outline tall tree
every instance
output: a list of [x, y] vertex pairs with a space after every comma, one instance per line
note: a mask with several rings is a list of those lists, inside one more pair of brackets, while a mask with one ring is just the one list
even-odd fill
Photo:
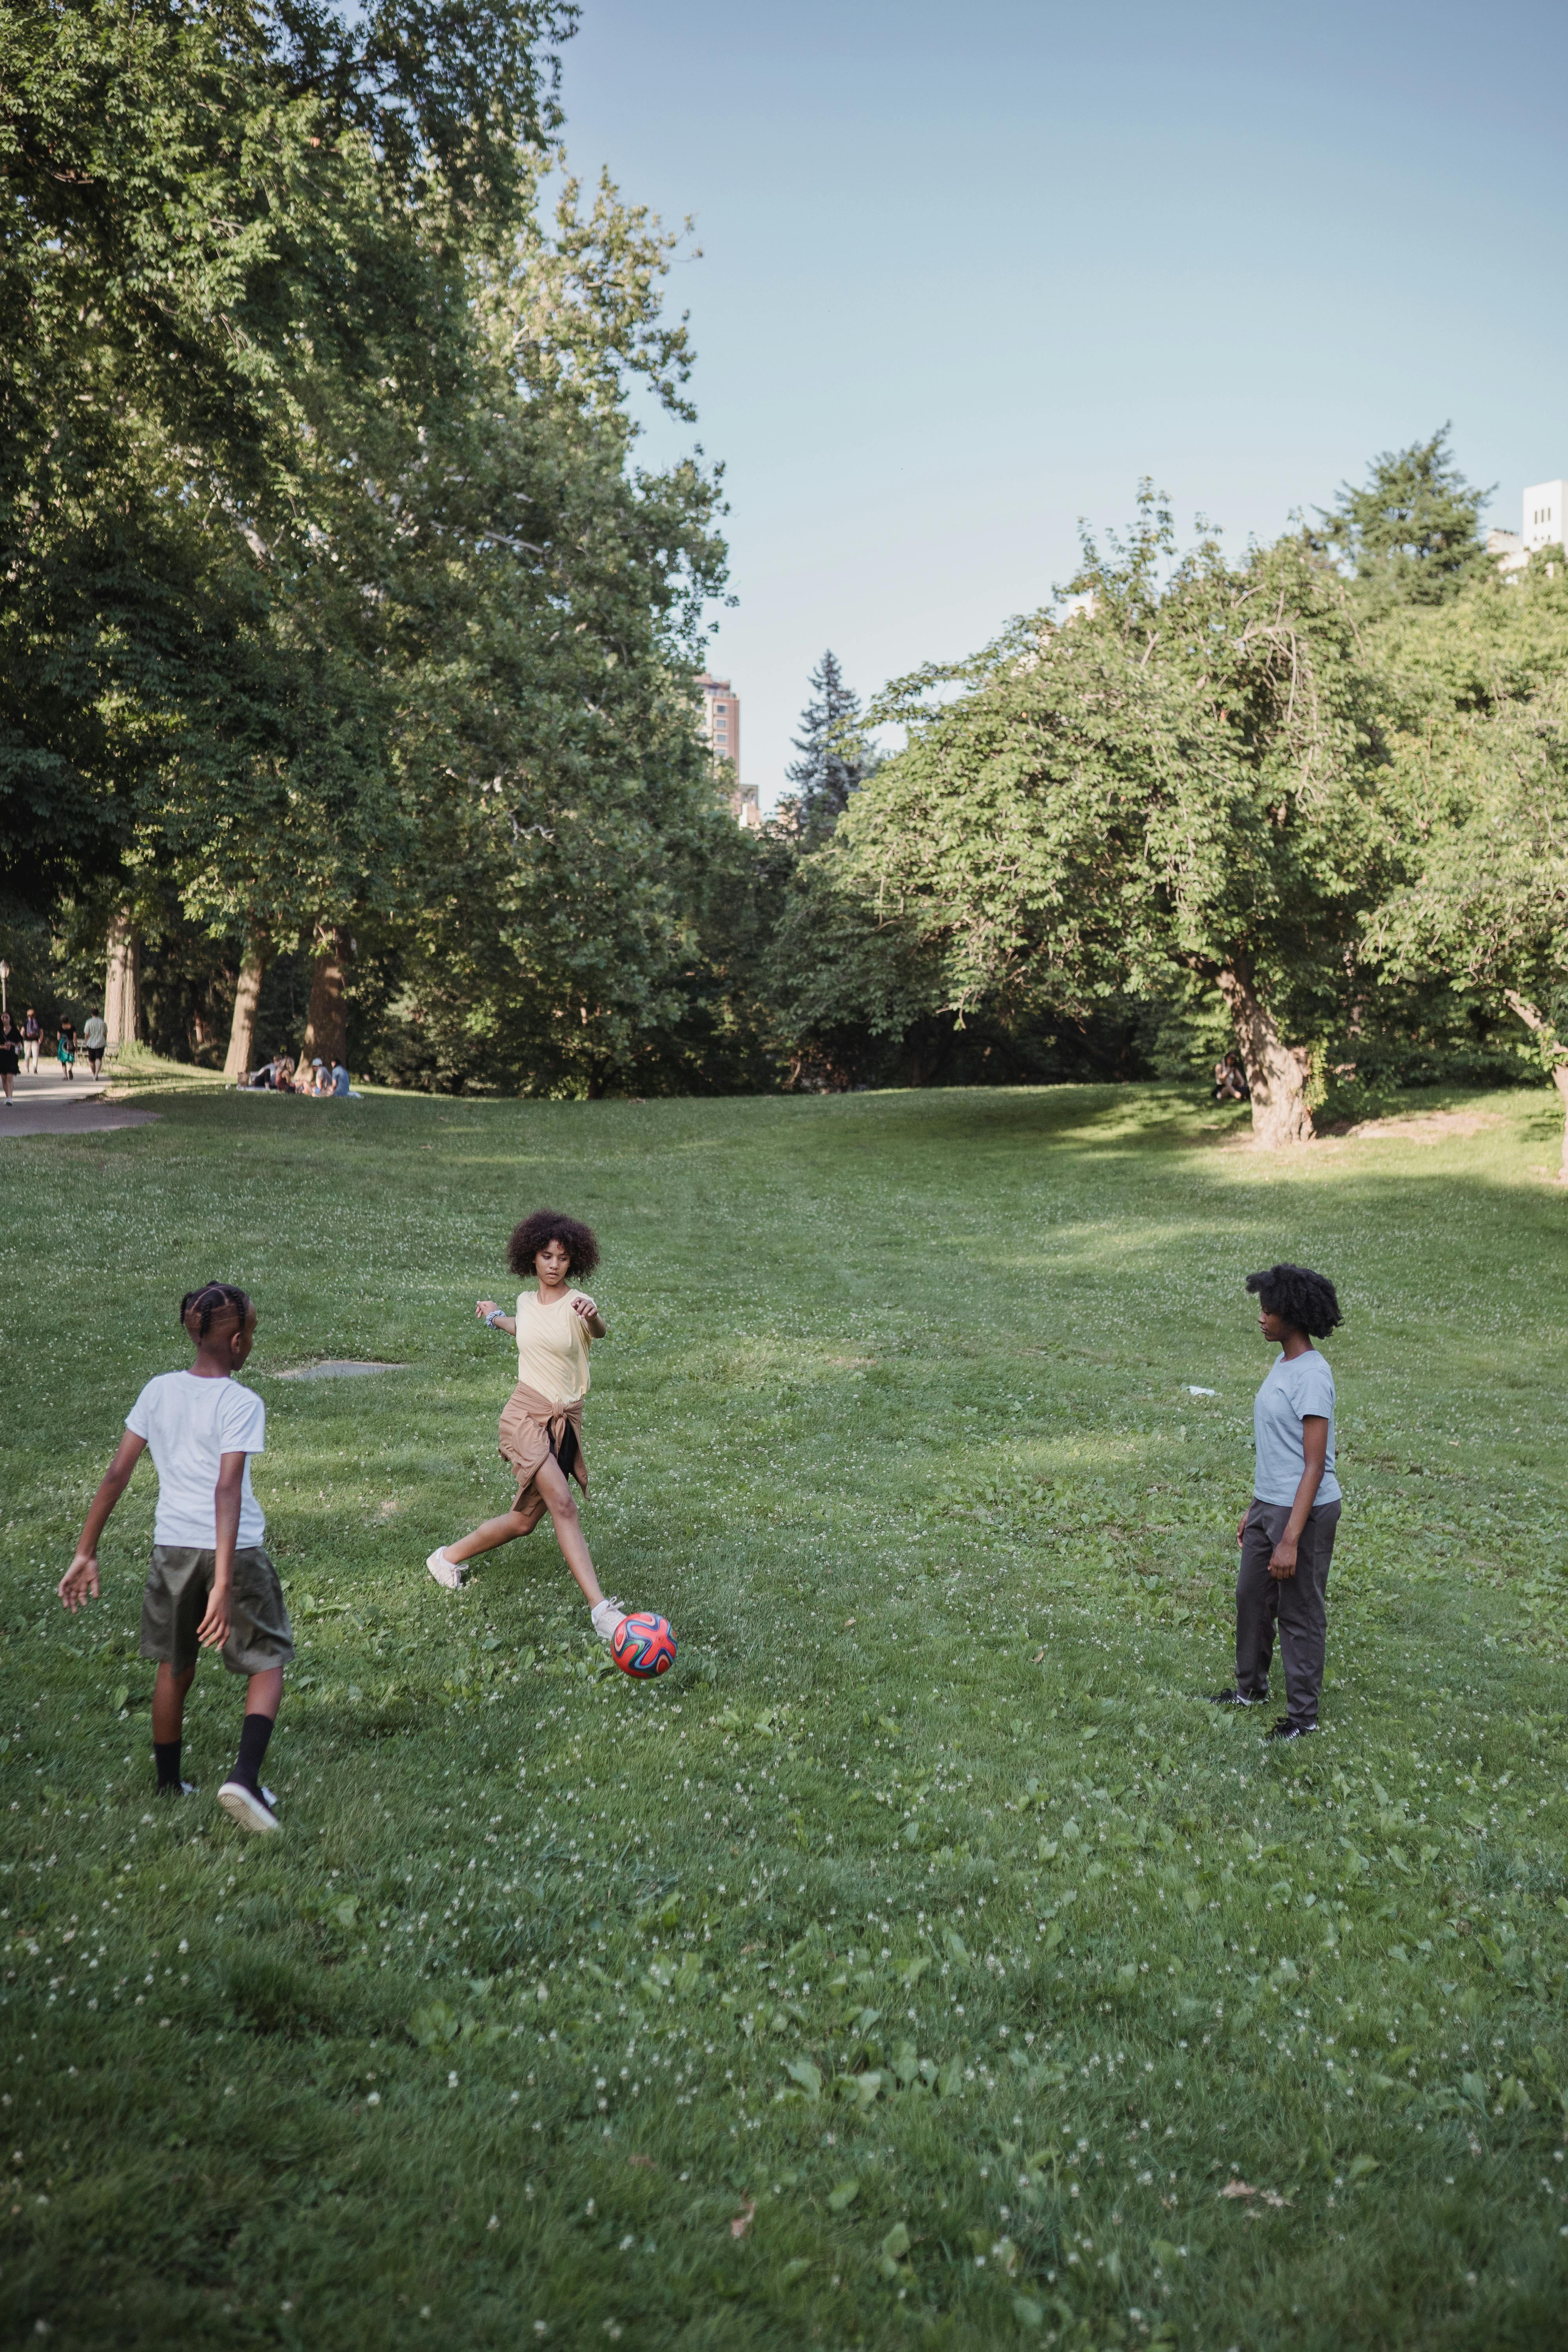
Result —
[[99, 868], [124, 845], [131, 795], [188, 727], [188, 685], [275, 583], [312, 569], [316, 539], [301, 476], [324, 441], [320, 483], [395, 409], [452, 373], [451, 324], [461, 305], [462, 246], [482, 186], [491, 232], [508, 227], [519, 137], [541, 137], [553, 118], [547, 43], [574, 21], [554, 0], [486, 0], [433, 14], [417, 0], [383, 0], [355, 19], [302, 0], [275, 11], [241, 0], [146, 10], [129, 0], [58, 0], [52, 8], [0, 7], [0, 161], [8, 194], [0, 235], [0, 784], [6, 798], [3, 851], [31, 877]]
[[1448, 446], [1449, 425], [1446, 424], [1426, 440], [1374, 457], [1363, 487], [1342, 486], [1332, 509], [1319, 511], [1322, 540], [1350, 568], [1363, 602], [1374, 611], [1401, 604], [1428, 604], [1445, 602], [1482, 572], [1488, 562], [1479, 521], [1496, 488], [1482, 490], [1469, 484], [1452, 461]]
[[1400, 857], [1387, 894], [1367, 916], [1366, 950], [1376, 969], [1391, 981], [1475, 990], [1523, 1024], [1519, 1051], [1550, 1077], [1564, 1102], [1562, 1181], [1568, 1182], [1568, 581], [1534, 567], [1507, 583], [1485, 577], [1441, 611], [1390, 619], [1372, 642], [1401, 714], [1387, 793]]
[[785, 775], [796, 790], [781, 812], [785, 823], [792, 823], [806, 846], [816, 846], [834, 830], [855, 793], [877, 766], [876, 753], [865, 740], [858, 697], [847, 686], [837, 656], [828, 649], [810, 676], [811, 698], [801, 713], [801, 734], [793, 740], [801, 758], [788, 765]]
[[778, 944], [778, 969], [800, 1019], [827, 1016], [826, 987], [847, 977], [872, 1027], [896, 1028], [920, 1000], [954, 1014], [1086, 1006], [1128, 992], [1157, 995], [1186, 982], [1217, 992], [1229, 1012], [1252, 1087], [1254, 1131], [1266, 1145], [1305, 1141], [1312, 1131], [1308, 1093], [1314, 1043], [1339, 1025], [1360, 915], [1381, 881], [1375, 707], [1360, 668], [1344, 586], [1300, 536], [1228, 565], [1212, 540], [1175, 562], [1170, 516], [1145, 489], [1135, 530], [1102, 551], [1089, 543], [1074, 589], [1085, 601], [1069, 623], [1037, 615], [958, 670], [926, 670], [889, 693], [876, 712], [908, 728], [908, 743], [855, 798], [827, 848], [808, 859]]

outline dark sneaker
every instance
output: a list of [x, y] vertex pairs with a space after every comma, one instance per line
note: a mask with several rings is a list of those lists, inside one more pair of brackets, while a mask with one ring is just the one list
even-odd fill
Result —
[[282, 1828], [276, 1811], [276, 1801], [271, 1791], [263, 1788], [253, 1788], [237, 1780], [229, 1780], [220, 1789], [216, 1796], [220, 1805], [238, 1825], [248, 1831], [265, 1835], [278, 1833]]
[[1280, 1718], [1273, 1725], [1266, 1735], [1267, 1739], [1282, 1741], [1294, 1740], [1316, 1733], [1319, 1727], [1315, 1724], [1309, 1726], [1294, 1726], [1286, 1718]]
[[1208, 1703], [1219, 1706], [1230, 1706], [1245, 1707], [1264, 1704], [1267, 1700], [1268, 1693], [1250, 1695], [1244, 1693], [1237, 1688], [1232, 1687], [1209, 1695]]

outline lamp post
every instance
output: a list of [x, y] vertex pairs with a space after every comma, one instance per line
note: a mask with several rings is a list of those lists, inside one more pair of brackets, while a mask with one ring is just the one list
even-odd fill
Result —
[[0, 958], [0, 1017], [4, 1017], [8, 1009], [5, 997], [5, 984], [9, 978], [10, 969], [8, 962]]

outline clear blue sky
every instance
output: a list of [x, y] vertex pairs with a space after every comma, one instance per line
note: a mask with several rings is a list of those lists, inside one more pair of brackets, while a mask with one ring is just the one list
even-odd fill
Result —
[[[565, 54], [566, 139], [574, 169], [609, 165], [623, 190], [675, 222], [692, 213], [704, 257], [675, 271], [671, 299], [692, 313], [700, 442], [725, 464], [736, 609], [722, 613], [711, 664], [742, 695], [744, 776], [776, 795], [812, 663], [830, 645], [863, 696], [917, 663], [973, 651], [1012, 614], [1044, 603], [1074, 566], [1077, 521], [1124, 523], [1142, 474], [1173, 495], [1184, 530], [1203, 513], [1238, 544], [1331, 498], [1377, 450], [1411, 442], [1451, 416], [1456, 457], [1473, 480], [1499, 486], [1490, 518], [1517, 530], [1521, 486], [1568, 473], [1567, 11], [1511, 1], [1300, 5], [985, 0], [790, 0], [771, 6], [699, 0], [584, 0], [583, 28]], [[673, 446], [662, 425], [643, 445], [656, 457]]]

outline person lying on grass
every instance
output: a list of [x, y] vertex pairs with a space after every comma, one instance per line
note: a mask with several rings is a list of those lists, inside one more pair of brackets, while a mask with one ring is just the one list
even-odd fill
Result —
[[146, 1384], [126, 1417], [125, 1434], [89, 1507], [73, 1559], [58, 1590], [68, 1612], [100, 1593], [98, 1541], [143, 1451], [150, 1447], [159, 1480], [152, 1561], [143, 1598], [140, 1654], [159, 1661], [152, 1708], [158, 1797], [195, 1793], [181, 1778], [183, 1711], [201, 1648], [217, 1650], [229, 1672], [248, 1676], [237, 1759], [216, 1801], [242, 1828], [268, 1835], [280, 1830], [274, 1799], [258, 1777], [282, 1695], [283, 1670], [295, 1655], [291, 1630], [277, 1571], [262, 1543], [266, 1522], [251, 1491], [249, 1456], [265, 1449], [265, 1408], [261, 1398], [234, 1380], [253, 1349], [258, 1316], [247, 1293], [232, 1285], [211, 1282], [181, 1301], [180, 1318], [197, 1352], [191, 1370], [160, 1374]]
[[1259, 1298], [1259, 1329], [1281, 1352], [1254, 1400], [1256, 1461], [1253, 1499], [1237, 1529], [1242, 1553], [1237, 1590], [1237, 1685], [1214, 1696], [1214, 1703], [1250, 1706], [1266, 1701], [1277, 1620], [1286, 1682], [1287, 1714], [1271, 1727], [1269, 1738], [1294, 1739], [1317, 1730], [1326, 1647], [1326, 1589], [1342, 1494], [1334, 1473], [1335, 1390], [1331, 1370], [1310, 1340], [1330, 1334], [1342, 1320], [1332, 1282], [1309, 1268], [1280, 1263], [1247, 1278], [1246, 1288]]
[[456, 1591], [467, 1581], [467, 1563], [476, 1556], [530, 1533], [548, 1511], [563, 1558], [590, 1605], [593, 1629], [608, 1643], [625, 1616], [617, 1601], [605, 1599], [598, 1581], [568, 1480], [587, 1491], [581, 1410], [590, 1383], [589, 1349], [592, 1339], [608, 1336], [594, 1299], [571, 1286], [572, 1277], [590, 1275], [600, 1261], [596, 1237], [584, 1223], [542, 1208], [517, 1225], [509, 1243], [508, 1262], [515, 1276], [536, 1277], [536, 1292], [519, 1294], [515, 1316], [508, 1317], [492, 1299], [479, 1299], [475, 1311], [484, 1323], [516, 1339], [518, 1382], [500, 1417], [498, 1448], [518, 1480], [512, 1509], [426, 1557], [428, 1573], [442, 1586]]

